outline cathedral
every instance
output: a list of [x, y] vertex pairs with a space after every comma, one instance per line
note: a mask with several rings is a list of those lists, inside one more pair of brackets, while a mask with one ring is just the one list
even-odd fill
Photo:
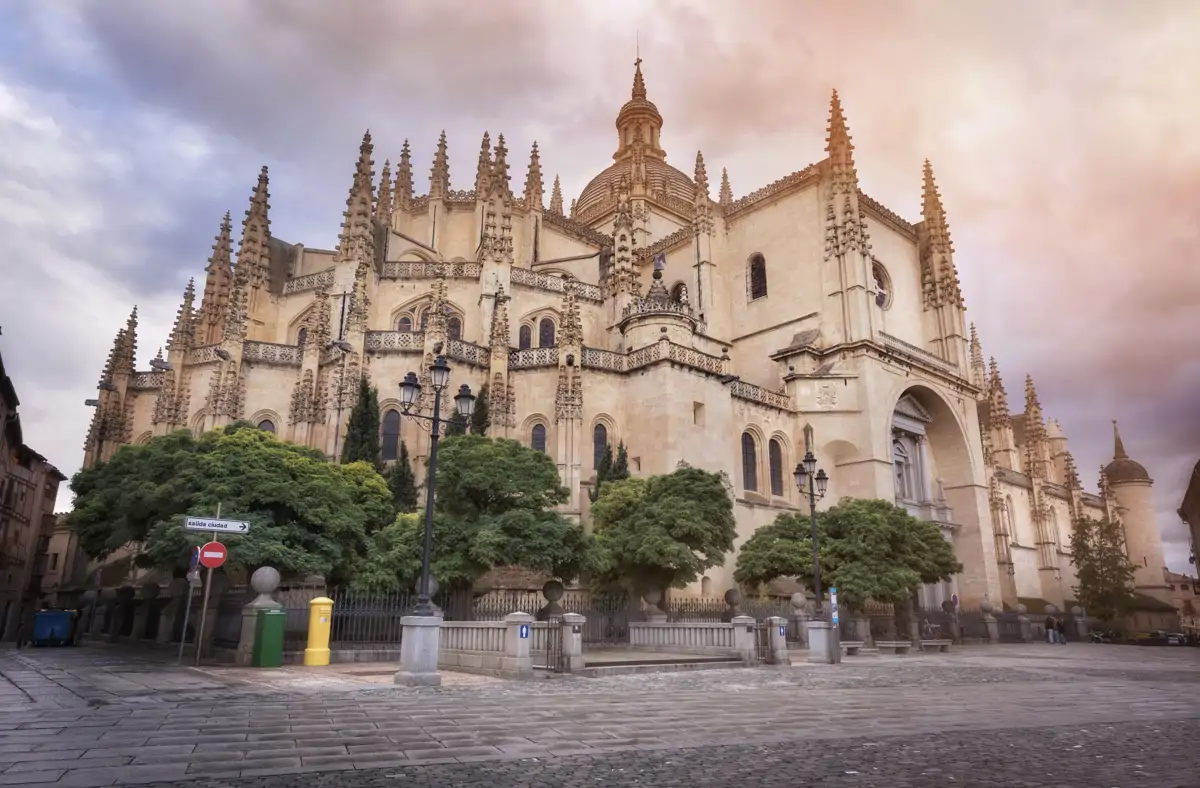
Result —
[[[723, 169], [714, 200], [705, 159], [697, 152], [690, 175], [668, 163], [661, 114], [649, 97], [639, 59], [630, 98], [617, 113], [614, 159], [566, 207], [557, 176], [544, 203], [546, 176], [535, 142], [520, 192], [514, 190], [505, 138], [483, 136], [471, 190], [453, 189], [445, 134], [434, 153], [426, 194], [418, 194], [407, 140], [376, 182], [370, 133], [360, 146], [336, 250], [311, 248], [271, 236], [267, 168], [262, 168], [245, 214], [234, 264], [231, 217], [224, 215], [200, 293], [189, 281], [165, 347], [145, 370], [136, 370], [137, 314], [118, 332], [99, 385], [98, 403], [85, 446], [85, 466], [109, 457], [119, 447], [186, 427], [198, 433], [245, 418], [285, 439], [337, 456], [361, 375], [380, 391], [383, 460], [394, 460], [404, 439], [421, 475], [430, 435], [400, 413], [399, 384], [410, 370], [421, 376], [423, 412], [433, 404], [428, 369], [438, 354], [452, 367], [450, 393], [464, 383], [488, 396], [492, 435], [513, 438], [553, 457], [571, 497], [564, 510], [590, 529], [588, 493], [606, 445], [625, 442], [634, 475], [670, 473], [681, 462], [727, 474], [733, 486], [739, 543], [783, 512], [808, 510], [793, 483], [792, 469], [809, 447], [831, 479], [822, 507], [846, 497], [893, 499], [916, 517], [937, 523], [965, 568], [954, 580], [921, 590], [926, 606], [957, 596], [963, 605], [1073, 604], [1070, 534], [1075, 518], [1108, 516], [1122, 521], [1140, 592], [1158, 598], [1167, 592], [1149, 474], [1126, 453], [1119, 435], [1096, 496], [1085, 492], [1059, 423], [1045, 418], [1032, 378], [1024, 380], [1024, 413], [1013, 416], [997, 363], [986, 365], [978, 336], [968, 327], [946, 214], [929, 162], [923, 166], [921, 222], [905, 220], [860, 190], [848, 125], [836, 90], [831, 97], [825, 158], [737, 199]], [[719, 595], [732, 586], [733, 555], [685, 593]]]

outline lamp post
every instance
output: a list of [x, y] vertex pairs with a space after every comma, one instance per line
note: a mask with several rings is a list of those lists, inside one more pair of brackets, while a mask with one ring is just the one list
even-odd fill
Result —
[[815, 618], [821, 618], [822, 599], [819, 559], [819, 540], [817, 526], [816, 502], [825, 496], [829, 478], [824, 469], [816, 470], [817, 461], [810, 449], [805, 454], [802, 462], [797, 464], [794, 473], [795, 482], [801, 494], [808, 498], [810, 505], [813, 572], [813, 583], [815, 599]]
[[[419, 395], [422, 387], [416, 373], [409, 371], [400, 385], [402, 412], [404, 416], [429, 423], [431, 438], [429, 460], [427, 466], [427, 484], [424, 525], [424, 541], [418, 603], [413, 612], [415, 616], [433, 616], [435, 611], [430, 599], [430, 561], [432, 542], [433, 509], [436, 487], [436, 470], [438, 446], [441, 430], [446, 423], [441, 420], [440, 408], [442, 392], [448, 385], [451, 371], [444, 356], [438, 355], [430, 368], [430, 384], [434, 390], [432, 416], [426, 416], [417, 412]], [[458, 414], [469, 419], [473, 411], [476, 398], [468, 385], [463, 383], [454, 397], [455, 408]]]

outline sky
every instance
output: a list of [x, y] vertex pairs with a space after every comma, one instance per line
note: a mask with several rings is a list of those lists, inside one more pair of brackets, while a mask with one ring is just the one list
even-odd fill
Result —
[[920, 220], [921, 161], [931, 158], [949, 218], [969, 316], [1001, 368], [1014, 412], [1021, 410], [1024, 375], [1033, 374], [1046, 415], [1060, 420], [1089, 490], [1113, 452], [1111, 420], [1118, 419], [1126, 448], [1152, 475], [1168, 566], [1187, 572], [1190, 545], [1176, 511], [1200, 449], [1200, 308], [1200, 47], [1200, 4], [1183, 0], [940, 1], [936, 0], [744, 0], [738, 4], [652, 0], [463, 0], [333, 3], [316, 0], [211, 0], [201, 4], [147, 0], [7, 0], [0, 7], [0, 350], [18, 391], [25, 440], [69, 475], [79, 468], [95, 385], [114, 336], [135, 303], [140, 307], [139, 368], [164, 344], [188, 277], [200, 279], [223, 212], [242, 215], [261, 164], [270, 166], [272, 234], [289, 241], [333, 249], [362, 132], [373, 132], [377, 172], [410, 139], [418, 190], [423, 191], [438, 132], [448, 132], [452, 188], [471, 188], [481, 133], [505, 134], [518, 189], [534, 139], [545, 171], [560, 174], [567, 201], [612, 160], [615, 114], [629, 94], [633, 60], [640, 50], [650, 97], [662, 111], [667, 159], [688, 173], [700, 149], [711, 174], [727, 167], [736, 198], [822, 158], [830, 90], [837, 87], [848, 117], [862, 189], [910, 221]]

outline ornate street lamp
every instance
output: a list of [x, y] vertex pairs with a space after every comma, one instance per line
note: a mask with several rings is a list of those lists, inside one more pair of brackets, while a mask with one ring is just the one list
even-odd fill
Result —
[[803, 461], [797, 465], [794, 471], [794, 478], [798, 489], [802, 495], [808, 498], [810, 505], [814, 595], [815, 599], [815, 618], [821, 618], [822, 597], [819, 560], [819, 540], [817, 526], [816, 502], [825, 496], [829, 478], [824, 469], [817, 470], [817, 460], [811, 451], [806, 451]]
[[[428, 422], [431, 439], [427, 476], [424, 527], [424, 541], [418, 603], [413, 612], [417, 616], [433, 616], [435, 611], [430, 598], [430, 560], [432, 541], [433, 508], [436, 489], [436, 471], [438, 444], [442, 429], [450, 424], [441, 420], [440, 408], [442, 393], [449, 383], [450, 369], [444, 356], [438, 355], [430, 368], [430, 383], [434, 391], [432, 417], [419, 414], [419, 399], [422, 387], [416, 373], [409, 371], [399, 385], [402, 414], [419, 422]], [[473, 412], [476, 398], [467, 384], [462, 384], [453, 399], [457, 413], [468, 420]]]

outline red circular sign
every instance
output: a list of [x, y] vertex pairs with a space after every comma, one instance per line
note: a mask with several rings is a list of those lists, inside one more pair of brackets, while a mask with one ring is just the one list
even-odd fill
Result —
[[214, 569], [221, 567], [225, 562], [227, 558], [227, 550], [225, 546], [218, 542], [210, 542], [200, 547], [199, 562], [203, 567]]

